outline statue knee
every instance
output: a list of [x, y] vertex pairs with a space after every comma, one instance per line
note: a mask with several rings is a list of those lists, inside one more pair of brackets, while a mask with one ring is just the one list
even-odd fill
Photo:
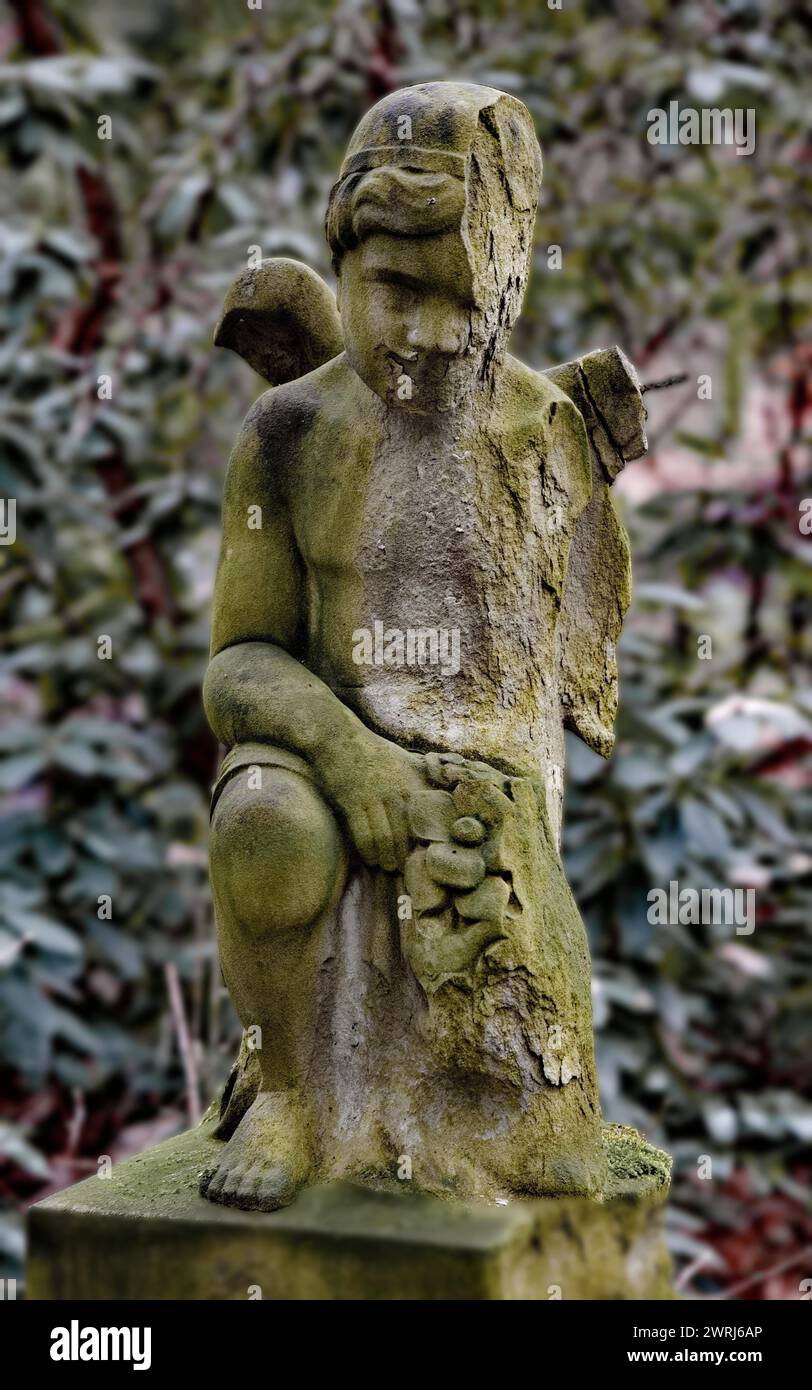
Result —
[[314, 786], [299, 775], [286, 769], [262, 767], [262, 786], [249, 787], [246, 772], [234, 775], [220, 793], [212, 820], [210, 843], [210, 869], [218, 904], [230, 921], [253, 934], [309, 925], [331, 904], [344, 863], [343, 839], [334, 815]]

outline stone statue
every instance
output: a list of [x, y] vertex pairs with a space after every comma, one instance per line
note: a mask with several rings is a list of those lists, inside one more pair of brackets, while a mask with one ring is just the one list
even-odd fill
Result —
[[215, 341], [238, 351], [274, 385], [249, 411], [229, 463], [205, 705], [212, 728], [227, 750], [213, 795], [210, 859], [222, 971], [244, 1028], [242, 1049], [220, 1102], [216, 1132], [224, 1143], [201, 1177], [201, 1192], [215, 1202], [268, 1211], [291, 1202], [302, 1185], [345, 1178], [383, 1188], [495, 1199], [520, 1194], [605, 1194], [623, 1171], [665, 1182], [669, 1160], [630, 1130], [603, 1124], [595, 1082], [587, 938], [558, 855], [566, 727], [603, 755], [611, 752], [617, 692], [615, 645], [629, 597], [629, 550], [608, 492], [615, 474], [645, 450], [643, 402], [633, 368], [615, 348], [539, 374], [505, 352], [527, 282], [542, 162], [529, 111], [515, 98], [483, 86], [430, 82], [388, 95], [360, 121], [330, 197], [326, 227], [338, 284], [337, 299], [311, 270], [292, 261], [270, 260], [240, 276], [229, 295]]

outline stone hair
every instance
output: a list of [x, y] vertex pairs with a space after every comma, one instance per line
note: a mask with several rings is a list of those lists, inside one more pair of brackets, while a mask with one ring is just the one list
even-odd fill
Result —
[[519, 313], [527, 281], [542, 170], [541, 154], [529, 114], [520, 104], [505, 96], [481, 110], [466, 155], [456, 157], [452, 172], [439, 171], [434, 151], [393, 147], [361, 151], [354, 156], [331, 191], [326, 220], [326, 233], [337, 275], [343, 255], [375, 231], [404, 236], [432, 235], [458, 226], [471, 268], [475, 301], [479, 310], [473, 336], [482, 357], [482, 376], [489, 376], [492, 362], [502, 359], [508, 335]]

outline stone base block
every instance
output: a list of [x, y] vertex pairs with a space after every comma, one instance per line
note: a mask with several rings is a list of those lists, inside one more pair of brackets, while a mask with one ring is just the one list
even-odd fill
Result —
[[663, 1195], [644, 1182], [626, 1184], [621, 1195], [599, 1202], [581, 1198], [522, 1199], [503, 1205], [423, 1197], [404, 1189], [402, 1196], [346, 1185], [308, 1189], [289, 1207], [273, 1214], [247, 1213], [207, 1202], [197, 1192], [197, 1176], [219, 1143], [203, 1128], [183, 1134], [115, 1167], [108, 1178], [92, 1177], [35, 1205], [29, 1213], [28, 1297], [43, 1300], [251, 1300], [547, 1300], [670, 1299], [670, 1265], [662, 1234]]

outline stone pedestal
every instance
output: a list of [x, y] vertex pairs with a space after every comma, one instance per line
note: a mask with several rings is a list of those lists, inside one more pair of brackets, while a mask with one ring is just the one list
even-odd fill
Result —
[[661, 1231], [664, 1191], [643, 1178], [628, 1180], [603, 1202], [568, 1197], [514, 1200], [504, 1205], [428, 1198], [407, 1191], [398, 1196], [347, 1185], [306, 1189], [292, 1206], [272, 1214], [250, 1213], [216, 1205], [198, 1196], [197, 1177], [218, 1144], [205, 1127], [183, 1134], [115, 1167], [108, 1179], [93, 1177], [35, 1205], [29, 1214], [28, 1298], [43, 1300], [265, 1299], [270, 1300], [514, 1300], [669, 1299], [670, 1266]]

